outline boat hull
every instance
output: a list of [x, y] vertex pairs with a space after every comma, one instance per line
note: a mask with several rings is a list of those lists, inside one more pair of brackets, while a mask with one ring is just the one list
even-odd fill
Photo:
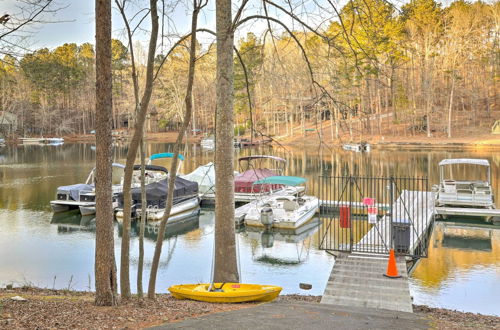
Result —
[[52, 209], [54, 213], [64, 212], [80, 208], [81, 206], [86, 207], [93, 206], [96, 204], [94, 203], [87, 202], [71, 201], [65, 201], [53, 200], [55, 201], [50, 201], [50, 204]]
[[[199, 213], [199, 199], [196, 197], [182, 202], [177, 204], [173, 206], [170, 213], [169, 222], [173, 222], [190, 217]], [[148, 222], [160, 221], [163, 217], [165, 209], [146, 209]], [[120, 223], [123, 221], [123, 210], [121, 209], [115, 213], [116, 220]], [[137, 209], [135, 213], [137, 218], [139, 218], [142, 211], [141, 209]]]
[[282, 290], [280, 286], [250, 284], [230, 283], [214, 283], [213, 287], [216, 291], [209, 291], [210, 284], [197, 284], [175, 285], [170, 287], [169, 290], [171, 292], [172, 296], [178, 299], [188, 299], [207, 302], [218, 303], [235, 303], [255, 301], [267, 302], [276, 299]]

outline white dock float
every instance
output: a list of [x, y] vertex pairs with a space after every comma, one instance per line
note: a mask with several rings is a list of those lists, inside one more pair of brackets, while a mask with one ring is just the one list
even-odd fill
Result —
[[[414, 191], [403, 190], [401, 194], [393, 204], [392, 209], [394, 213], [392, 217], [395, 222], [401, 219], [406, 219], [411, 221], [410, 228], [410, 245], [408, 249], [408, 254], [413, 254], [432, 222], [434, 214], [434, 196], [432, 192]], [[391, 238], [391, 218], [383, 216], [358, 243], [353, 246], [353, 251], [368, 253], [378, 253], [382, 252], [389, 253]]]
[[437, 215], [442, 215], [465, 216], [489, 217], [500, 217], [500, 209], [492, 209], [470, 208], [464, 208], [442, 207], [435, 207], [435, 211]]

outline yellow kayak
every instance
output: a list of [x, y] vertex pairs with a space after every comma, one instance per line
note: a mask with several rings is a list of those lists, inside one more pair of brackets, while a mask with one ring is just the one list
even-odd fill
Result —
[[221, 303], [232, 303], [256, 301], [266, 302], [274, 300], [278, 296], [282, 289], [280, 286], [251, 284], [231, 283], [213, 283], [212, 287], [212, 291], [209, 292], [210, 284], [188, 284], [171, 286], [169, 289], [173, 297], [180, 299], [189, 299], [208, 302]]

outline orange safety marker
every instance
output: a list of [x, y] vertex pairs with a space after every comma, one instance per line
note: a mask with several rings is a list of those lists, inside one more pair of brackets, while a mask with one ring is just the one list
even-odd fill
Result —
[[401, 278], [401, 275], [398, 274], [397, 266], [396, 261], [394, 250], [395, 249], [390, 249], [390, 251], [387, 269], [386, 274], [382, 274], [385, 276], [391, 278]]

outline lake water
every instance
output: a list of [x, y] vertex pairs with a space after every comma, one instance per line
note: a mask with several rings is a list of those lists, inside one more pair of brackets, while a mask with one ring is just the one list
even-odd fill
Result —
[[[54, 198], [57, 186], [84, 182], [95, 161], [95, 152], [90, 144], [81, 143], [58, 146], [10, 146], [0, 149], [0, 287], [11, 282], [18, 285], [29, 284], [51, 288], [94, 289], [93, 276], [95, 226], [91, 218], [83, 217], [75, 213], [53, 215], [48, 202]], [[492, 226], [472, 227], [463, 223], [437, 223], [430, 240], [429, 258], [421, 260], [412, 274], [410, 289], [415, 303], [494, 315], [500, 315], [500, 230]], [[463, 151], [456, 149], [439, 150], [405, 149], [375, 150], [367, 155], [335, 149], [277, 148], [268, 147], [251, 152], [282, 156], [288, 160], [287, 174], [309, 178], [308, 193], [318, 193], [318, 176], [322, 174], [344, 175], [349, 173], [376, 177], [385, 176], [428, 176], [431, 184], [439, 182], [437, 164], [441, 159], [467, 157], [488, 159], [492, 165], [492, 177], [495, 195], [500, 197], [500, 157], [497, 151]], [[322, 294], [334, 261], [333, 257], [319, 249], [318, 227], [311, 226], [298, 235], [242, 230], [237, 234], [239, 261], [242, 281], [275, 284], [284, 287], [283, 293]], [[164, 292], [173, 284], [211, 281], [214, 222], [213, 210], [203, 208], [200, 216], [169, 228], [163, 250], [157, 283], [157, 292]], [[183, 172], [188, 173], [200, 165], [213, 160], [213, 152], [204, 151], [197, 146], [187, 146], [184, 153], [186, 157]], [[146, 288], [154, 247], [155, 227], [147, 228], [145, 247], [146, 264], [144, 282]], [[134, 289], [138, 255], [138, 240], [134, 230], [131, 245], [131, 282]], [[148, 154], [169, 151], [171, 144], [149, 143]], [[114, 147], [114, 161], [123, 163], [126, 156], [126, 147], [118, 145]], [[116, 261], [120, 259], [120, 228], [115, 224]], [[305, 291], [298, 288], [301, 282], [313, 284], [311, 290]], [[467, 169], [459, 169], [455, 177], [466, 174]], [[251, 150], [241, 150], [236, 155], [248, 155]]]

